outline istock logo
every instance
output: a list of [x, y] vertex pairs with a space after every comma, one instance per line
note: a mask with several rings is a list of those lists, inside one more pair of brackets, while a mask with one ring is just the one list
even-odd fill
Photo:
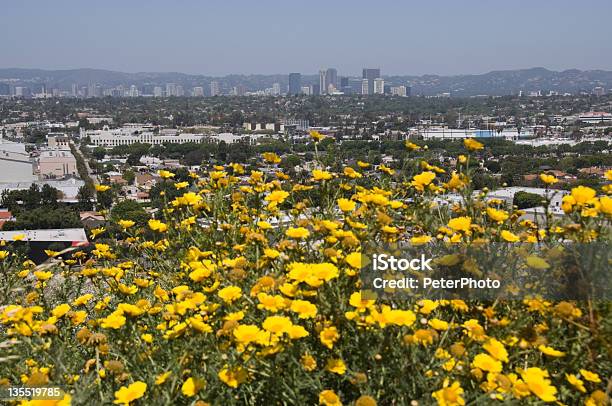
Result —
[[397, 258], [391, 255], [385, 254], [374, 254], [372, 258], [373, 260], [373, 271], [384, 271], [388, 270], [395, 271], [417, 270], [424, 271], [426, 270], [433, 271], [429, 263], [434, 259], [432, 258], [428, 258], [423, 254], [421, 254], [420, 258]]

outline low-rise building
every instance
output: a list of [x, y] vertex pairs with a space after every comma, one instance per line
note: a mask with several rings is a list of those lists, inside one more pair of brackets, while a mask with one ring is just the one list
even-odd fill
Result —
[[63, 133], [49, 133], [47, 136], [47, 144], [49, 149], [70, 149], [70, 138]]
[[93, 145], [108, 148], [123, 145], [131, 145], [137, 143], [145, 143], [153, 145], [192, 143], [200, 143], [206, 136], [202, 134], [178, 133], [175, 129], [169, 133], [156, 133], [149, 127], [140, 127], [126, 126], [116, 129], [111, 129], [105, 126], [102, 130], [85, 130], [81, 132], [81, 138], [88, 137]]
[[578, 118], [579, 120], [585, 123], [595, 124], [600, 123], [612, 123], [612, 113], [604, 112], [588, 112], [581, 114]]
[[78, 173], [76, 161], [70, 150], [60, 149], [55, 149], [53, 150], [46, 150], [42, 151], [38, 159], [38, 169], [40, 177], [44, 179], [55, 178], [63, 178], [67, 176], [76, 176]]
[[91, 228], [96, 228], [106, 223], [105, 217], [101, 214], [95, 211], [83, 211], [79, 213], [80, 219], [84, 227]]
[[85, 181], [74, 178], [70, 178], [61, 180], [52, 179], [37, 181], [0, 182], [0, 195], [4, 190], [8, 191], [19, 190], [27, 190], [35, 183], [40, 189], [46, 184], [60, 191], [60, 196], [58, 200], [67, 203], [78, 203], [78, 190], [85, 185]]
[[550, 200], [549, 210], [554, 214], [563, 214], [561, 207], [563, 196], [567, 195], [569, 192], [564, 190], [550, 189], [531, 187], [508, 187], [506, 188], [502, 188], [492, 191], [487, 194], [487, 200], [494, 199], [499, 199], [504, 201], [510, 207], [513, 203], [515, 194], [519, 192], [524, 192], [538, 195], [542, 197]]

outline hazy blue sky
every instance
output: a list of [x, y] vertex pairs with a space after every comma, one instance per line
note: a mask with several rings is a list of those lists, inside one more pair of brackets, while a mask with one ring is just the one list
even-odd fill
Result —
[[536, 0], [524, 1], [464, 0], [428, 1], [388, 0], [351, 1], [245, 0], [179, 0], [171, 1], [107, 0], [94, 2], [87, 0], [7, 0], [0, 7], [0, 67], [22, 67], [58, 69], [88, 67], [134, 72], [141, 71], [174, 71], [215, 75], [234, 73], [285, 73], [293, 71], [313, 73], [322, 67], [336, 67], [341, 74], [359, 74], [362, 67], [380, 67], [383, 74], [444, 74], [483, 73], [491, 70], [522, 68], [540, 66], [556, 70], [572, 68], [612, 70], [612, 0]]

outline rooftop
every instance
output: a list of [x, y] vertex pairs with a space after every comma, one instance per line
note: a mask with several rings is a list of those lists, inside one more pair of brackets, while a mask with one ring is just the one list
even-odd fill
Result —
[[23, 241], [52, 241], [75, 242], [88, 242], [84, 228], [67, 228], [65, 229], [22, 230], [6, 231], [0, 231], [0, 240], [11, 241], [17, 235], [24, 235]]

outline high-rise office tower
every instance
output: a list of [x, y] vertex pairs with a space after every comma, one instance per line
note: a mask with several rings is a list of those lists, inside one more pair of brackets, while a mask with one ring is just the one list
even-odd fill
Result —
[[380, 70], [379, 68], [364, 68], [362, 78], [368, 80], [368, 90], [367, 94], [371, 94], [370, 95], [374, 93], [374, 80], [381, 77]]
[[328, 85], [327, 78], [327, 70], [320, 70], [319, 75], [319, 86], [320, 94], [323, 95], [327, 93], [327, 83]]
[[216, 81], [212, 81], [210, 84], [211, 96], [216, 96], [221, 94], [220, 91], [219, 83]]
[[361, 94], [364, 95], [368, 95], [370, 94], [369, 89], [369, 83], [368, 79], [362, 79]]
[[200, 97], [204, 96], [204, 88], [200, 86], [197, 86], [193, 88], [192, 93], [193, 97]]
[[300, 94], [301, 90], [301, 74], [299, 73], [290, 73], [289, 76], [289, 83], [288, 94], [291, 95], [296, 95]]
[[338, 83], [337, 70], [334, 68], [328, 68], [326, 72], [326, 89], [330, 89], [330, 84], [334, 89], [338, 89]]
[[14, 89], [14, 95], [17, 97], [29, 97], [31, 94], [30, 89], [27, 87], [19, 86], [15, 86]]
[[345, 94], [349, 94], [352, 93], [352, 90], [349, 83], [349, 78], [347, 77], [340, 77], [339, 86], [339, 90]]
[[375, 79], [374, 80], [374, 90], [373, 94], [384, 94], [384, 79], [383, 79], [379, 77]]
[[153, 89], [153, 96], [156, 97], [162, 97], [163, 95], [163, 90], [161, 86], [155, 86]]
[[184, 89], [182, 85], [177, 85], [176, 88], [176, 96], [182, 97], [185, 94]]
[[166, 96], [168, 97], [177, 95], [176, 90], [177, 87], [175, 83], [167, 83], [166, 86]]
[[247, 90], [245, 86], [241, 84], [240, 84], [234, 87], [234, 94], [237, 96], [243, 96], [245, 95]]
[[131, 85], [129, 90], [128, 92], [128, 96], [131, 97], [137, 97], [139, 96], [139, 92], [137, 87], [135, 85]]
[[273, 83], [272, 90], [272, 94], [275, 96], [279, 96], [281, 92], [280, 87], [280, 83]]
[[391, 95], [405, 97], [407, 96], [406, 86], [402, 86], [391, 87], [390, 90]]

